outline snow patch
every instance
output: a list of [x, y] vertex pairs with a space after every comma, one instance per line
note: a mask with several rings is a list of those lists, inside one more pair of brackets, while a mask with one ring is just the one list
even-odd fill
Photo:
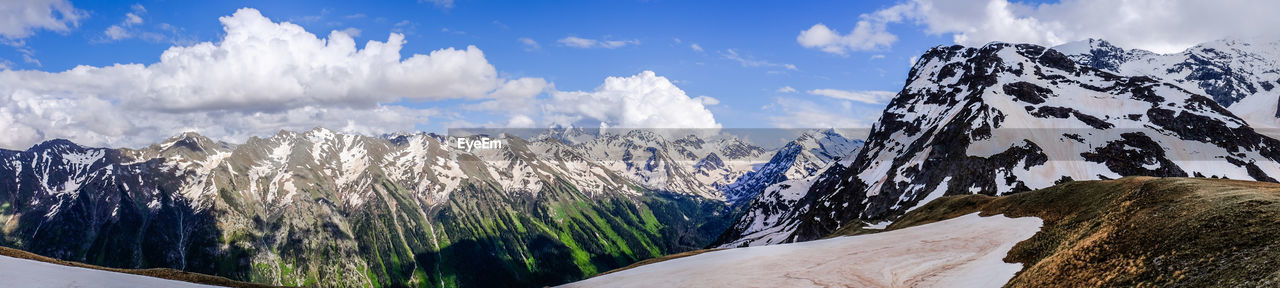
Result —
[[981, 217], [974, 213], [951, 219], [914, 227], [868, 235], [852, 236], [798, 243], [722, 250], [646, 265], [569, 284], [563, 287], [807, 287], [819, 283], [829, 286], [874, 287], [1000, 287], [1011, 279], [1024, 266], [1019, 263], [1006, 263], [1002, 260], [1015, 244], [1036, 234], [1042, 226], [1042, 220], [1033, 217], [1009, 218], [1002, 215]]
[[211, 286], [144, 276], [60, 265], [49, 263], [5, 256], [0, 256], [0, 279], [4, 279], [4, 286], [40, 288], [69, 287], [92, 287], [123, 288], [127, 287], [145, 288], [192, 287], [217, 287]]

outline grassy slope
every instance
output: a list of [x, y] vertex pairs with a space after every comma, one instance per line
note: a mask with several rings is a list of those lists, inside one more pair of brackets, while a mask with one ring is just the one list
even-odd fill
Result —
[[[395, 185], [388, 183], [378, 189], [380, 196], [369, 200], [373, 208], [351, 215], [353, 234], [367, 268], [358, 272], [373, 280], [375, 287], [538, 287], [575, 281], [644, 259], [686, 251], [704, 246], [729, 224], [720, 203], [693, 197], [644, 192], [644, 196], [601, 195], [595, 198], [585, 196], [570, 185], [545, 184], [537, 196], [502, 192], [495, 187], [468, 184], [450, 196], [449, 202], [437, 210], [424, 212]], [[314, 269], [294, 269], [315, 279]], [[322, 274], [317, 283], [328, 283]], [[295, 255], [284, 253], [283, 258], [290, 259]], [[301, 255], [305, 258], [314, 259], [313, 255]]]
[[0, 247], [0, 255], [61, 265], [131, 274], [188, 282], [210, 285], [233, 287], [276, 287], [273, 286], [242, 282], [220, 277], [188, 272], [165, 268], [145, 269], [124, 269], [103, 267], [68, 261], [51, 258], [20, 250], [6, 247]]
[[1073, 182], [1035, 191], [1001, 197], [974, 195], [943, 197], [908, 214], [886, 229], [891, 230], [933, 222], [979, 211], [984, 215], [1005, 214], [1011, 217], [1034, 216], [1043, 218], [1045, 226], [1041, 232], [1014, 247], [1005, 261], [1025, 263], [1026, 267], [1005, 286], [1012, 287], [1091, 287], [1104, 286], [1171, 287], [1275, 287], [1280, 284], [1280, 223], [1280, 184], [1244, 181], [1192, 178], [1127, 177], [1119, 180]]

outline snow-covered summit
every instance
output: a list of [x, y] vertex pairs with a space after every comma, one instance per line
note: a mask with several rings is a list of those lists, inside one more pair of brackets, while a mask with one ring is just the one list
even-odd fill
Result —
[[1280, 84], [1280, 41], [1268, 41], [1237, 39], [1226, 39], [1199, 44], [1179, 53], [1159, 54], [1137, 49], [1125, 49], [1101, 40], [1091, 39], [1061, 45], [1052, 48], [1067, 55], [1078, 64], [1104, 70], [1121, 75], [1153, 77], [1175, 85], [1190, 92], [1207, 96], [1223, 106], [1255, 127], [1266, 129], [1280, 128], [1280, 89], [1276, 89]]
[[[908, 210], [940, 196], [976, 193], [998, 195], [1047, 187], [1062, 181], [1117, 178], [1132, 175], [1218, 177], [1267, 181], [1280, 180], [1280, 142], [1261, 135], [1245, 121], [1210, 98], [1158, 77], [1129, 76], [1084, 65], [1056, 50], [1029, 44], [992, 43], [981, 47], [947, 46], [929, 49], [913, 67], [903, 91], [891, 101], [848, 169], [830, 169], [818, 176], [815, 182], [790, 187], [809, 187], [802, 195], [785, 198], [793, 202], [768, 208], [767, 217], [741, 218], [737, 225], [752, 227], [745, 222], [766, 219], [758, 231], [793, 225], [770, 237], [790, 241], [816, 240], [845, 225], [863, 225], [891, 220]], [[738, 239], [722, 239], [727, 244]]]

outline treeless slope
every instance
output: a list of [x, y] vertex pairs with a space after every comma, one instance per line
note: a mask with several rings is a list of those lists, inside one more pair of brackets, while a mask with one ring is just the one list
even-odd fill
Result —
[[[68, 266], [138, 275], [195, 283], [209, 285], [232, 287], [276, 287], [273, 286], [242, 282], [236, 281], [221, 277], [164, 268], [150, 269], [124, 269], [103, 267], [68, 261], [51, 258], [20, 250], [6, 247], [0, 247], [0, 255], [16, 258]], [[109, 286], [113, 283], [102, 283], [94, 286]], [[0, 282], [1, 286], [5, 282]]]
[[1259, 182], [1195, 178], [1126, 177], [1118, 180], [1072, 182], [1044, 189], [1002, 197], [975, 195], [940, 198], [906, 215], [887, 229], [892, 230], [950, 218], [978, 211], [984, 214], [1003, 214], [1011, 217], [1034, 216], [1045, 220], [1041, 232], [1014, 247], [1005, 260], [1028, 264], [1005, 286], [1012, 287], [1097, 287], [1102, 286], [1175, 287], [1277, 287], [1280, 283], [1280, 184]]
[[1002, 216], [980, 217], [975, 213], [964, 216], [933, 223], [882, 233], [787, 244], [719, 250], [624, 270], [566, 285], [570, 287], [804, 287], [811, 286], [834, 287], [906, 287], [910, 286], [941, 287], [999, 287], [1023, 268], [1021, 264], [1004, 262], [1005, 255], [1017, 243], [1035, 234], [1042, 222], [1034, 217], [1010, 218]]

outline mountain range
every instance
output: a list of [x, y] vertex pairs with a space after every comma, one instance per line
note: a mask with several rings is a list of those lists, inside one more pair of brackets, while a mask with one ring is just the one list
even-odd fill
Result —
[[[778, 193], [746, 213], [716, 245], [730, 247], [814, 240], [842, 229], [881, 228], [912, 208], [945, 195], [979, 194], [1002, 195], [1038, 189], [1073, 180], [1110, 179], [1135, 175], [1242, 179], [1274, 182], [1280, 175], [1280, 143], [1256, 131], [1251, 121], [1240, 117], [1224, 106], [1269, 94], [1264, 80], [1275, 68], [1261, 51], [1276, 51], [1274, 44], [1266, 48], [1226, 41], [1197, 46], [1182, 54], [1160, 55], [1139, 50], [1124, 50], [1099, 40], [1065, 45], [1066, 50], [1080, 53], [1069, 55], [1052, 48], [1026, 44], [992, 43], [981, 47], [941, 46], [927, 51], [913, 66], [903, 90], [890, 102], [858, 153], [808, 180], [769, 187]], [[1234, 88], [1213, 90], [1218, 95], [1204, 95], [1204, 87], [1220, 87], [1215, 83], [1232, 83]], [[1204, 54], [1229, 50], [1234, 52], [1206, 64]], [[1264, 87], [1256, 95], [1247, 87]], [[1263, 126], [1276, 117], [1258, 120]], [[1240, 110], [1256, 106], [1237, 104]]]
[[[238, 280], [283, 285], [377, 286], [382, 285], [447, 286], [544, 285], [572, 281], [643, 259], [705, 247], [721, 233], [735, 216], [720, 187], [737, 195], [754, 195], [732, 181], [747, 173], [762, 179], [784, 179], [824, 164], [857, 147], [835, 132], [810, 132], [788, 146], [791, 156], [774, 156], [778, 162], [759, 163], [769, 151], [733, 137], [705, 140], [695, 135], [673, 136], [646, 130], [632, 130], [586, 138], [576, 144], [557, 137], [499, 138], [503, 146], [461, 150], [453, 143], [475, 139], [426, 134], [366, 137], [319, 128], [303, 132], [282, 131], [268, 138], [252, 138], [242, 144], [221, 143], [190, 132], [141, 149], [86, 148], [64, 140], [47, 141], [24, 151], [0, 151], [0, 195], [4, 229], [3, 244], [51, 257], [110, 267], [133, 268], [162, 267], [222, 276]], [[750, 171], [754, 165], [770, 165], [778, 171]], [[845, 146], [811, 149], [805, 145], [833, 144]]]
[[[641, 260], [708, 247], [745, 247], [815, 240], [836, 234], [889, 229], [924, 204], [958, 195], [1010, 196], [1071, 182], [1139, 176], [1224, 178], [1274, 182], [1280, 179], [1280, 142], [1266, 135], [1280, 124], [1280, 67], [1277, 44], [1225, 40], [1204, 44], [1174, 55], [1122, 49], [1099, 39], [1052, 47], [994, 42], [980, 47], [940, 46], [925, 52], [913, 66], [905, 83], [863, 140], [826, 129], [805, 132], [775, 150], [735, 137], [663, 133], [649, 129], [624, 129], [609, 133], [570, 129], [549, 130], [536, 136], [400, 134], [371, 137], [327, 130], [289, 131], [232, 144], [188, 132], [140, 149], [84, 147], [65, 140], [51, 140], [22, 151], [0, 149], [0, 244], [54, 258], [116, 268], [171, 268], [257, 283], [294, 286], [544, 286], [579, 280]], [[460, 146], [474, 141], [502, 143], [496, 146]]]

